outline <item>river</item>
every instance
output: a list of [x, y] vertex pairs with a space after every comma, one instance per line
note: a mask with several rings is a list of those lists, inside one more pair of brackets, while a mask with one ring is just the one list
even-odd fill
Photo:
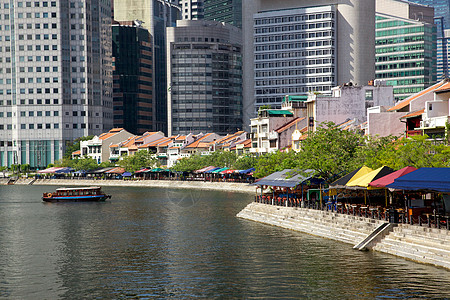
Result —
[[236, 218], [236, 214], [252, 200], [252, 195], [241, 193], [135, 187], [103, 187], [104, 191], [112, 195], [112, 199], [103, 203], [43, 203], [40, 198], [43, 192], [54, 191], [54, 186], [0, 186], [0, 298], [21, 299], [168, 299], [198, 298], [203, 299], [383, 299], [450, 299], [450, 271], [432, 266], [424, 265], [381, 253], [354, 251], [350, 245]]

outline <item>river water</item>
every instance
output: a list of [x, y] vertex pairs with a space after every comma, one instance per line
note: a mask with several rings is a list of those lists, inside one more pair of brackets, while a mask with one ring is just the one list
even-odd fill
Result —
[[43, 192], [53, 191], [55, 187], [33, 186], [1, 186], [0, 191], [0, 298], [21, 299], [168, 299], [200, 298], [205, 299], [290, 299], [450, 299], [450, 271], [432, 266], [424, 265], [380, 253], [354, 251], [350, 245], [236, 218], [236, 214], [252, 200], [252, 195], [240, 193], [150, 188], [104, 187], [105, 192], [113, 195], [112, 199], [103, 203], [43, 203], [40, 198]]

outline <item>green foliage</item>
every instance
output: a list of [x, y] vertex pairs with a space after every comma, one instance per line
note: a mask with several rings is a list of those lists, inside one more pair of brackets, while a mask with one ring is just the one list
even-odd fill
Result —
[[299, 162], [297, 153], [293, 151], [289, 152], [284, 152], [278, 151], [276, 152], [270, 153], [263, 155], [259, 157], [255, 166], [254, 176], [258, 178], [264, 177], [274, 172], [280, 171], [286, 169], [299, 168], [298, 162]]
[[318, 176], [322, 178], [326, 181], [330, 181], [335, 178], [335, 174], [340, 174], [351, 171], [359, 166], [358, 155], [358, 148], [363, 142], [363, 138], [359, 133], [347, 130], [342, 130], [336, 127], [334, 123], [330, 122], [321, 124], [315, 132], [309, 134], [307, 139], [302, 142], [301, 150], [298, 156], [298, 165], [299, 169], [311, 169], [316, 170]]
[[118, 162], [118, 165], [126, 170], [126, 171], [133, 172], [146, 167], [152, 167], [156, 165], [157, 159], [153, 157], [152, 158], [152, 153], [147, 150], [140, 150], [142, 151], [137, 151], [134, 155], [123, 157], [123, 159]]
[[99, 167], [96, 160], [92, 158], [88, 157], [84, 157], [82, 158], [73, 160], [73, 164], [71, 167], [75, 169], [76, 171], [83, 170], [93, 170], [98, 168]]
[[393, 146], [398, 137], [392, 136], [388, 136], [386, 137], [367, 137], [361, 145], [357, 150], [356, 166], [360, 166], [365, 165], [373, 169], [376, 169], [384, 165], [380, 158], [380, 153], [387, 153], [391, 151], [394, 151]]
[[406, 139], [400, 139], [378, 152], [376, 159], [379, 165], [385, 165], [397, 170], [407, 166], [413, 166], [417, 168], [426, 167], [450, 167], [450, 163], [448, 158], [450, 153], [450, 147], [441, 143], [437, 143], [432, 140], [428, 140], [428, 135], [416, 136]]
[[255, 155], [249, 154], [245, 154], [238, 157], [233, 165], [233, 168], [239, 170], [246, 170], [255, 167], [258, 161], [258, 159]]
[[85, 137], [81, 137], [76, 139], [72, 142], [68, 143], [66, 146], [66, 151], [64, 155], [64, 158], [69, 158], [71, 157], [73, 152], [79, 150], [80, 150], [80, 142], [83, 141], [90, 140], [94, 137], [92, 136], [87, 136]]

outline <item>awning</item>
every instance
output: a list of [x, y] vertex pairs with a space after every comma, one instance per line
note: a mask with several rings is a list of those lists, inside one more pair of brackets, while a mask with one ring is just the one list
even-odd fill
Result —
[[229, 169], [230, 168], [225, 167], [224, 168], [220, 168], [211, 172], [212, 173], [220, 173]]
[[214, 166], [207, 166], [209, 167], [205, 167], [201, 169], [194, 171], [194, 173], [201, 173], [217, 168]]
[[383, 166], [356, 179], [354, 179], [350, 181], [346, 184], [346, 187], [361, 187], [365, 188], [369, 187], [369, 183], [380, 178], [385, 176], [393, 172], [394, 171], [390, 168], [385, 166]]
[[91, 174], [101, 174], [106, 172], [114, 168], [115, 167], [108, 167], [106, 168], [100, 168], [86, 172], [86, 173]]
[[37, 171], [37, 173], [54, 173], [58, 170], [63, 169], [63, 167], [50, 167], [52, 168], [48, 168], [43, 170]]
[[120, 167], [115, 167], [117, 168], [114, 168], [105, 172], [105, 173], [110, 174], [121, 174], [125, 172], [125, 169], [124, 169]]
[[394, 180], [398, 178], [414, 171], [418, 169], [417, 168], [409, 166], [408, 166], [385, 176], [373, 181], [369, 184], [369, 186], [381, 188], [385, 187], [390, 184], [394, 182]]
[[136, 173], [143, 173], [151, 170], [152, 169], [144, 168], [142, 169], [141, 169], [135, 172]]
[[388, 188], [400, 189], [405, 190], [421, 190], [443, 192], [450, 193], [450, 168], [421, 168], [417, 170], [398, 178], [393, 181], [395, 182], [386, 186]]
[[285, 170], [273, 173], [267, 176], [252, 184], [252, 185], [256, 185], [263, 186], [263, 185], [280, 187], [288, 187], [292, 188], [308, 180], [312, 179], [315, 172], [309, 169], [304, 171], [307, 175], [302, 175], [292, 169], [285, 169]]
[[152, 172], [160, 172], [165, 170], [161, 168], [155, 168], [149, 171]]
[[121, 175], [124, 177], [128, 177], [132, 176], [132, 173], [128, 172], [125, 172]]
[[374, 170], [366, 166], [363, 166], [359, 168], [346, 175], [335, 181], [330, 184], [330, 188], [345, 188], [345, 185], [349, 182], [367, 174]]
[[219, 172], [222, 174], [231, 174], [236, 172], [236, 170], [232, 169], [228, 169], [223, 171]]
[[61, 168], [55, 171], [55, 173], [69, 173], [74, 171], [74, 169], [69, 167], [65, 167]]
[[216, 170], [221, 169], [220, 167], [214, 167], [214, 168], [204, 172], [205, 173], [211, 173]]
[[255, 172], [255, 168], [249, 168], [251, 169], [244, 170], [240, 170], [239, 173], [242, 174], [248, 174], [253, 172], [254, 170]]

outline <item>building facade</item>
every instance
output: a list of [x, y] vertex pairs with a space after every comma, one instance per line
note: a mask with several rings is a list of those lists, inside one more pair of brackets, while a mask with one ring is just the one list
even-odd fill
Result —
[[241, 30], [233, 26], [212, 21], [197, 21], [183, 20], [177, 22], [177, 27], [167, 28], [167, 55], [168, 59], [167, 70], [167, 81], [170, 86], [168, 93], [168, 113], [169, 135], [208, 132], [214, 132], [221, 135], [234, 132], [242, 128], [242, 50]]
[[154, 130], [167, 133], [167, 88], [168, 90], [166, 67], [167, 60], [166, 53], [166, 28], [175, 26], [176, 20], [180, 19], [180, 7], [177, 0], [114, 0], [114, 16], [117, 21], [128, 20], [137, 20], [142, 21], [142, 26], [148, 30], [153, 38], [152, 44], [153, 50], [153, 92], [155, 104], [153, 108], [155, 117], [154, 122]]
[[404, 99], [411, 95], [420, 91], [434, 83], [436, 80], [436, 34], [433, 19], [433, 8], [403, 1], [389, 0], [377, 0], [376, 33], [376, 78], [385, 80], [388, 85], [394, 86], [394, 93], [396, 101]]
[[180, 0], [181, 14], [182, 19], [185, 20], [200, 20], [204, 18], [204, 0]]
[[375, 39], [375, 1], [336, 1], [332, 4], [325, 0], [314, 1], [310, 0], [295, 1], [291, 0], [272, 1], [256, 0], [243, 1], [243, 16], [249, 16], [243, 19], [244, 60], [244, 124], [250, 124], [249, 120], [255, 116], [259, 106], [268, 104], [275, 108], [280, 106], [283, 98], [287, 94], [297, 94], [301, 91], [329, 92], [334, 85], [349, 82], [364, 85], [375, 77], [374, 47]]
[[9, 166], [16, 164], [29, 164], [32, 169], [41, 169], [63, 157], [66, 143], [83, 136], [98, 134], [113, 127], [112, 97], [111, 10], [109, 1], [92, 0], [87, 7], [86, 1], [76, 0], [3, 2], [0, 7], [2, 34], [0, 45], [0, 166]]
[[183, 20], [199, 20], [203, 19], [227, 23], [237, 27], [242, 28], [242, 0], [180, 0], [181, 14]]
[[114, 100], [114, 127], [122, 128], [134, 134], [142, 134], [147, 131], [153, 131], [153, 121], [154, 117], [153, 112], [152, 77], [152, 56], [151, 37], [147, 29], [143, 28], [138, 22], [121, 22], [112, 25], [113, 49], [113, 72], [114, 88], [113, 92]]

